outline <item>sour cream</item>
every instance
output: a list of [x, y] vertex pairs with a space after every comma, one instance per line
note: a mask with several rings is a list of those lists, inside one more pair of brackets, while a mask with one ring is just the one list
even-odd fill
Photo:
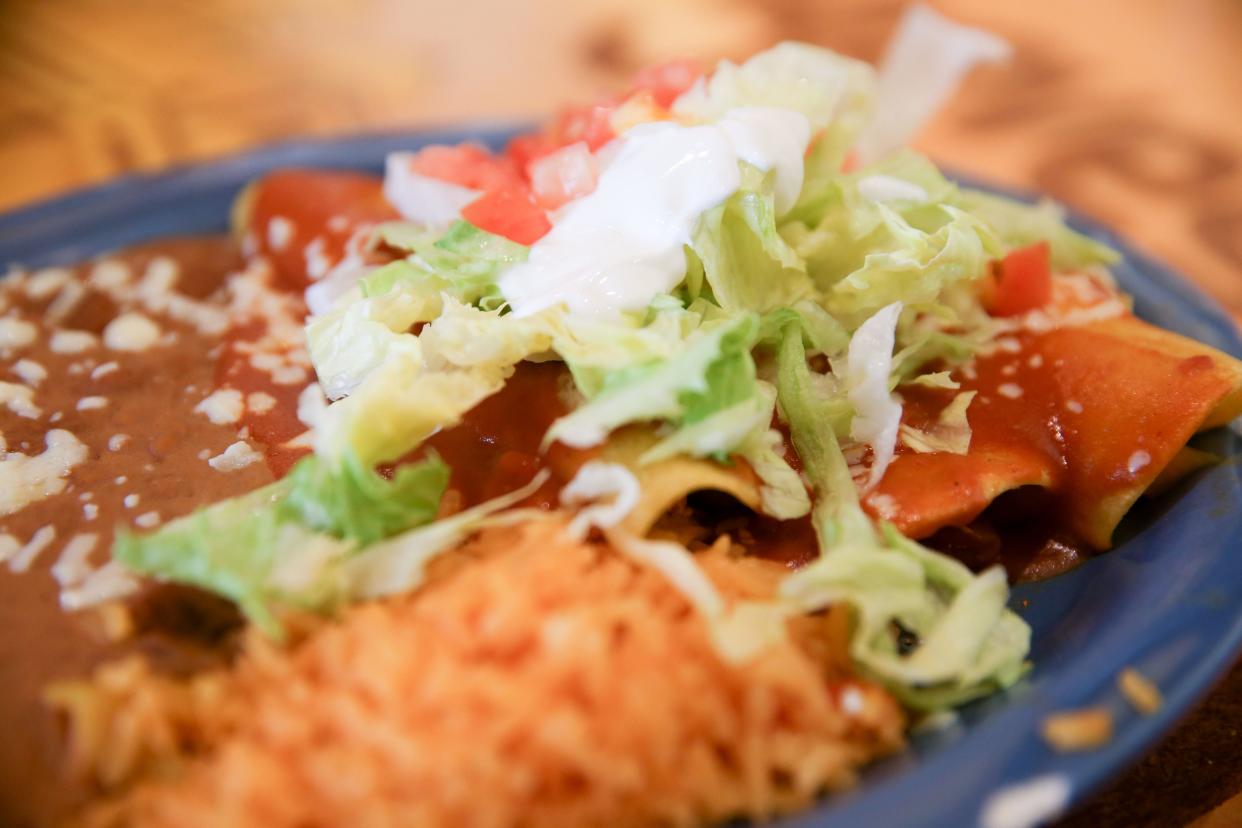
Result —
[[549, 233], [532, 246], [528, 260], [507, 270], [500, 278], [500, 290], [517, 316], [526, 316], [563, 303], [573, 313], [605, 317], [644, 309], [656, 295], [673, 290], [686, 274], [685, 248], [701, 215], [730, 197], [741, 185], [740, 160], [765, 171], [774, 170], [778, 213], [792, 205], [802, 187], [803, 156], [810, 139], [810, 125], [804, 115], [788, 110], [758, 106], [733, 110], [716, 123], [692, 127], [664, 121], [635, 126], [601, 152], [605, 164], [594, 192], [565, 206]]

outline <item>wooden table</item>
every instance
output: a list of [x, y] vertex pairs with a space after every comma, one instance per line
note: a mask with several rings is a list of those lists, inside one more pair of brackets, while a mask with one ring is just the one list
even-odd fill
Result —
[[[401, 0], [57, 0], [14, 0], [0, 16], [0, 210], [135, 170], [153, 170], [276, 140], [469, 120], [529, 118], [617, 86], [636, 68], [674, 56], [740, 57], [786, 37], [818, 42], [867, 59], [876, 59], [904, 3], [895, 1], [711, 0], [457, 0], [452, 3], [412, 3]], [[1035, 3], [946, 0], [935, 5], [956, 18], [999, 32], [1018, 48], [1011, 64], [979, 70], [918, 142], [941, 162], [1006, 183], [1037, 188], [1115, 226], [1141, 247], [1172, 263], [1242, 319], [1242, 4], [1231, 0], [1045, 0]], [[1185, 825], [1208, 828], [1242, 825], [1242, 759], [1237, 732], [1242, 723], [1242, 668], [1236, 668], [1201, 709], [1141, 765], [1064, 822], [1064, 826]]]

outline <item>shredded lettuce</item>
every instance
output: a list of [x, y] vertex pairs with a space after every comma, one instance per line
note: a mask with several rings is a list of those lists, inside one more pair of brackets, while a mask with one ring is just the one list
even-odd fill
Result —
[[752, 57], [740, 66], [726, 60], [719, 63], [710, 77], [701, 79], [673, 103], [673, 113], [681, 117], [709, 121], [719, 119], [730, 110], [750, 106], [776, 107], [802, 113], [817, 130], [833, 124], [849, 123], [858, 131], [869, 114], [875, 80], [873, 70], [868, 64], [842, 56], [827, 49], [797, 42], [783, 42]]
[[280, 506], [292, 513], [306, 527], [366, 545], [433, 519], [449, 479], [449, 467], [437, 458], [400, 466], [393, 472], [391, 480], [364, 466], [353, 453], [346, 453], [339, 463], [331, 464], [314, 455], [302, 459], [288, 475], [289, 491]]
[[846, 394], [855, 412], [851, 424], [850, 437], [871, 447], [873, 458], [865, 488], [871, 488], [879, 481], [893, 458], [903, 408], [888, 389], [893, 366], [893, 353], [896, 325], [903, 306], [895, 302], [876, 313], [859, 327], [850, 340], [845, 367]]
[[486, 369], [454, 371], [429, 371], [418, 361], [402, 356], [385, 360], [351, 396], [326, 408], [315, 428], [315, 450], [320, 456], [337, 461], [352, 452], [364, 465], [374, 465], [395, 460], [415, 448], [431, 434], [454, 425], [476, 404], [500, 389], [511, 371], [511, 366], [490, 366]]
[[423, 296], [402, 290], [350, 303], [327, 314], [310, 318], [306, 326], [308, 350], [324, 393], [331, 399], [338, 399], [354, 392], [387, 358], [400, 356], [421, 363], [422, 351], [416, 336], [407, 331], [417, 322], [432, 318], [442, 310], [439, 296]]
[[976, 576], [960, 563], [911, 541], [885, 523], [877, 530], [861, 509], [855, 487], [835, 436], [821, 424], [801, 332], [796, 324], [788, 324], [779, 350], [780, 403], [817, 500], [812, 514], [822, 550], [819, 559], [786, 578], [780, 594], [805, 612], [840, 603], [851, 605], [856, 619], [849, 650], [862, 671], [883, 683], [910, 707], [928, 711], [952, 706], [1011, 685], [1024, 673], [1031, 630], [1021, 619], [1005, 608], [1008, 590], [1003, 570], [996, 567]]
[[1047, 241], [1050, 245], [1052, 264], [1059, 269], [1069, 270], [1094, 265], [1113, 265], [1121, 258], [1116, 251], [1104, 244], [1071, 229], [1064, 223], [1064, 210], [1054, 202], [1045, 199], [1035, 204], [1029, 204], [1000, 196], [971, 189], [962, 189], [953, 200], [956, 205], [986, 223], [1001, 240], [1007, 249], [1024, 246], [1040, 241]]
[[[276, 604], [289, 604], [310, 608], [327, 605], [334, 599], [329, 588], [315, 579], [290, 578], [287, 574], [297, 568], [281, 558], [293, 556], [317, 570], [322, 562], [349, 552], [354, 544], [309, 529], [287, 518], [278, 507], [289, 490], [291, 481], [285, 479], [248, 495], [223, 501], [168, 523], [152, 533], [139, 536], [123, 530], [118, 533], [112, 549], [113, 558], [135, 572], [197, 586], [231, 599], [256, 625], [277, 639], [283, 634], [274, 614]], [[286, 578], [273, 577], [283, 571]]]
[[750, 352], [758, 333], [758, 318], [753, 314], [740, 314], [734, 320], [701, 328], [679, 354], [662, 361], [638, 365], [615, 372], [607, 377], [600, 392], [587, 403], [553, 423], [545, 438], [545, 445], [558, 441], [578, 449], [599, 445], [613, 429], [628, 423], [663, 419], [679, 426], [690, 426], [749, 398], [755, 393], [755, 365]]
[[815, 293], [802, 260], [777, 232], [771, 173], [765, 175], [750, 165], [742, 163], [743, 185], [733, 196], [701, 217], [690, 247], [703, 266], [705, 278], [715, 303], [728, 312], [763, 312], [795, 303]]
[[500, 272], [508, 266], [526, 260], [530, 248], [498, 235], [487, 232], [462, 219], [453, 223], [444, 234], [436, 237], [421, 228], [398, 224], [381, 226], [378, 235], [387, 244], [410, 253], [407, 259], [379, 269], [362, 280], [361, 285], [364, 296], [376, 296], [388, 292], [394, 285], [405, 283], [424, 286], [424, 291], [449, 294], [459, 301], [489, 309], [499, 308], [504, 301], [496, 285]]
[[519, 510], [502, 514], [533, 494], [547, 481], [547, 472], [541, 472], [526, 485], [516, 490], [450, 516], [370, 546], [361, 553], [343, 560], [333, 573], [341, 585], [340, 590], [352, 600], [363, 600], [412, 591], [422, 585], [427, 565], [436, 557], [458, 546], [472, 534], [492, 524], [528, 519], [545, 519], [546, 513], [539, 510]]
[[954, 23], [924, 4], [912, 7], [905, 13], [882, 61], [875, 96], [875, 116], [859, 138], [858, 151], [864, 161], [876, 160], [909, 142], [923, 125], [943, 106], [968, 72], [978, 64], [1003, 61], [1012, 55], [1012, 48], [1006, 41], [987, 31]]
[[[940, 413], [936, 423], [927, 429], [917, 429], [904, 423], [900, 430], [901, 442], [913, 451], [920, 453], [928, 453], [939, 452], [963, 455], [967, 454], [971, 442], [972, 432], [967, 416], [969, 407], [976, 394], [975, 390], [958, 393]], [[952, 387], [938, 385], [933, 387]]]

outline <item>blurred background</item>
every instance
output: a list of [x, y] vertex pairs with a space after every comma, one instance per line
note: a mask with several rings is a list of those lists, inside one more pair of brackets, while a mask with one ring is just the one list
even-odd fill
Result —
[[[0, 0], [0, 211], [125, 173], [153, 170], [297, 137], [402, 130], [429, 124], [526, 121], [618, 88], [636, 69], [676, 57], [741, 58], [785, 38], [808, 40], [874, 62], [906, 3], [895, 0], [512, 0]], [[955, 19], [996, 31], [1017, 47], [1012, 62], [975, 71], [956, 100], [921, 134], [917, 145], [944, 164], [1004, 183], [1038, 189], [1115, 226], [1139, 246], [1175, 265], [1242, 319], [1242, 2], [1238, 0], [936, 0], [930, 4]], [[1072, 825], [1186, 825], [1213, 828], [1242, 825], [1242, 798], [1201, 816], [1242, 790], [1242, 753], [1236, 739], [1242, 720], [1242, 672], [1237, 670], [1199, 715], [1133, 774], [1090, 803]]]

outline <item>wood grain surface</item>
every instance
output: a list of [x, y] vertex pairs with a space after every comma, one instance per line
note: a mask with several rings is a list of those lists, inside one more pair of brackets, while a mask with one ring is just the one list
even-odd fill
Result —
[[[457, 0], [451, 3], [384, 0], [0, 0], [0, 211], [124, 173], [159, 169], [287, 138], [392, 129], [475, 120], [518, 120], [546, 114], [559, 104], [616, 88], [634, 69], [675, 56], [741, 57], [784, 38], [809, 40], [875, 61], [904, 3], [890, 0], [729, 0]], [[1005, 35], [1017, 48], [1013, 62], [976, 72], [953, 103], [919, 137], [918, 146], [946, 164], [1002, 182], [1043, 191], [1114, 226], [1144, 249], [1176, 266], [1242, 320], [1242, 2], [1232, 0], [1053, 0], [1001, 3], [994, 0], [946, 0], [933, 4], [949, 15]], [[1236, 668], [1199, 711], [1142, 763], [1061, 823], [1066, 828], [1121, 826], [1242, 827], [1242, 749], [1242, 668]]]

